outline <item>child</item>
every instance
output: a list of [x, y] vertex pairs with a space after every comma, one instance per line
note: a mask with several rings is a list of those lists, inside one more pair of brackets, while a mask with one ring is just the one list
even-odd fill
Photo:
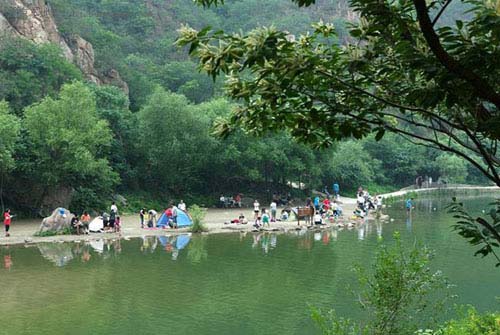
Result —
[[10, 229], [11, 219], [12, 217], [10, 213], [10, 209], [7, 209], [4, 213], [4, 223], [6, 235], [4, 236], [9, 237], [10, 235], [9, 231]]
[[117, 216], [115, 222], [115, 232], [120, 233], [121, 231], [121, 221], [120, 216]]
[[262, 211], [262, 225], [265, 226], [267, 224], [268, 227], [270, 227], [270, 217], [265, 208], [263, 208]]

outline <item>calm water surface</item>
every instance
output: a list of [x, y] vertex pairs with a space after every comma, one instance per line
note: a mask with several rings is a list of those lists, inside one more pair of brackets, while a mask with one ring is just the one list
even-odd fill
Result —
[[[1, 247], [0, 254], [3, 264], [0, 270], [0, 334], [233, 334], [317, 334], [310, 319], [308, 304], [336, 308], [342, 315], [356, 316], [354, 299], [348, 286], [357, 283], [351, 269], [355, 264], [368, 265], [373, 261], [379, 236], [390, 244], [394, 231], [400, 231], [405, 244], [409, 246], [418, 240], [437, 251], [433, 267], [441, 270], [456, 285], [457, 303], [472, 304], [483, 310], [499, 308], [494, 296], [500, 296], [499, 282], [500, 270], [494, 268], [493, 260], [473, 257], [473, 248], [451, 231], [452, 220], [444, 209], [446, 201], [434, 200], [418, 200], [416, 212], [408, 219], [401, 202], [385, 211], [395, 220], [390, 223], [365, 225], [359, 229], [300, 234], [238, 234], [169, 238], [146, 238], [127, 241], [63, 244], [46, 244], [29, 247]], [[469, 208], [479, 213], [490, 200], [478, 198], [467, 201]]]

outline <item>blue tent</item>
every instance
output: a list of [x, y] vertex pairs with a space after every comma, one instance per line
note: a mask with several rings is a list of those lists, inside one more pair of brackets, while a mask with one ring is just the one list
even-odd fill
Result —
[[[190, 226], [192, 225], [192, 221], [188, 214], [185, 212], [179, 209], [177, 209], [177, 226], [180, 228]], [[157, 227], [163, 228], [164, 227], [168, 226], [168, 220], [164, 212], [160, 217], [157, 222]]]
[[177, 237], [176, 244], [176, 248], [179, 250], [183, 249], [190, 241], [190, 235], [180, 235]]
[[158, 239], [162, 245], [162, 246], [166, 247], [168, 243], [169, 240], [167, 236], [159, 236]]

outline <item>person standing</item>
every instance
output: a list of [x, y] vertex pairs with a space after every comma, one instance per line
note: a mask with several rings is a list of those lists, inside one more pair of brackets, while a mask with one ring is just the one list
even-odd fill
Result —
[[254, 210], [254, 219], [257, 223], [258, 217], [259, 219], [260, 205], [257, 199], [256, 198], [253, 204]]
[[340, 188], [338, 183], [334, 183], [333, 186], [333, 190], [335, 198], [338, 200], [340, 195]]
[[406, 210], [408, 214], [410, 213], [413, 207], [413, 198], [410, 198], [406, 200], [406, 205], [405, 203]]
[[186, 205], [183, 200], [180, 200], [179, 204], [178, 204], [177, 208], [185, 212], [186, 212]]
[[178, 210], [177, 206], [173, 205], [172, 206], [172, 219], [176, 228], [177, 228], [177, 222]]
[[115, 230], [116, 213], [113, 209], [110, 214], [109, 221], [109, 230], [112, 232], [116, 231]]
[[145, 214], [145, 209], [143, 208], [142, 207], [139, 213], [140, 219], [141, 228], [144, 228], [144, 222], [145, 216], [146, 212]]
[[270, 227], [270, 220], [269, 215], [266, 210], [267, 209], [263, 208], [261, 217], [262, 219], [262, 223], [263, 227], [267, 224], [268, 227]]
[[273, 200], [270, 205], [271, 215], [271, 220], [272, 222], [276, 222], [277, 206], [277, 204], [275, 200]]
[[10, 236], [10, 232], [9, 234], [11, 222], [12, 216], [10, 210], [11, 209], [7, 209], [4, 213], [4, 224], [6, 235], [4, 236], [8, 237]]
[[357, 195], [357, 202], [358, 208], [364, 211], [365, 211], [365, 198], [363, 192], [359, 192]]
[[314, 206], [316, 211], [319, 211], [320, 207], [320, 200], [319, 196], [316, 196], [314, 199]]
[[116, 216], [117, 214], [118, 216], [118, 209], [115, 203], [116, 202], [112, 202], [112, 204], [110, 208], [111, 212], [114, 212]]

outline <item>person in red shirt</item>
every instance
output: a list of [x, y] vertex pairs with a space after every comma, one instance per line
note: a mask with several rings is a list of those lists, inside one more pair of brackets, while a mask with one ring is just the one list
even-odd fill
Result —
[[11, 219], [12, 217], [10, 213], [10, 209], [7, 209], [4, 213], [4, 223], [6, 235], [4, 236], [9, 237], [10, 235], [9, 231], [10, 229]]
[[325, 198], [323, 202], [323, 209], [326, 211], [328, 211], [330, 207], [330, 202], [328, 198]]

